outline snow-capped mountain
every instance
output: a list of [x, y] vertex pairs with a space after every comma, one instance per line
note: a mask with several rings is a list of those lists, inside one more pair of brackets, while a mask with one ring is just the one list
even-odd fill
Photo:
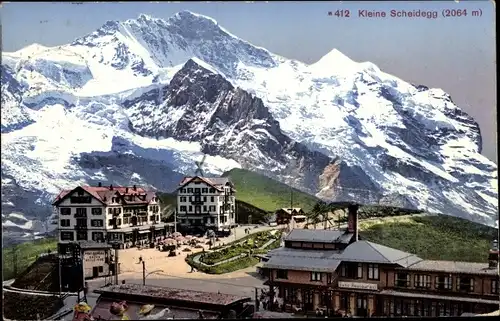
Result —
[[441, 90], [411, 84], [383, 72], [371, 62], [357, 63], [334, 49], [312, 65], [281, 57], [232, 35], [211, 18], [184, 11], [166, 20], [141, 15], [136, 19], [124, 21], [108, 21], [101, 28], [66, 45], [50, 48], [35, 44], [13, 53], [2, 53], [2, 207], [4, 230], [11, 231], [5, 223], [8, 213], [21, 214], [29, 220], [43, 220], [50, 215], [50, 199], [62, 189], [85, 183], [142, 184], [162, 190], [172, 190], [181, 176], [194, 170], [194, 160], [207, 153], [206, 171], [214, 175], [235, 167], [242, 167], [267, 175], [328, 200], [354, 199], [367, 203], [394, 203], [467, 218], [494, 226], [498, 208], [497, 166], [481, 155], [481, 136], [478, 124], [453, 103], [450, 96]]

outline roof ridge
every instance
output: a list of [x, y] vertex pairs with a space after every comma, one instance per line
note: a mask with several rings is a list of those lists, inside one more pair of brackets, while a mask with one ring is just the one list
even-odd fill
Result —
[[373, 246], [374, 244], [378, 245], [380, 244], [369, 242], [371, 241], [357, 241], [360, 242], [364, 242], [368, 243], [369, 246], [375, 251], [388, 261], [391, 262], [393, 261], [389, 259], [384, 255], [375, 247]]

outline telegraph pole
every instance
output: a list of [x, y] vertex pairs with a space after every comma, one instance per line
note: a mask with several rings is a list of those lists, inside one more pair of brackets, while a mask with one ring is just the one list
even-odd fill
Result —
[[143, 286], [145, 285], [146, 277], [146, 273], [145, 262], [146, 261], [142, 260], [143, 276]]

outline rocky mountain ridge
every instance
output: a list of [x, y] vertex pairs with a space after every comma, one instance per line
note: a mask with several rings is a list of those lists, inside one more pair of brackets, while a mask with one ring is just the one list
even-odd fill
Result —
[[[34, 45], [13, 53], [3, 53], [2, 70], [2, 145], [7, 152], [2, 156], [2, 178], [3, 213], [23, 213], [27, 218], [43, 220], [49, 213], [50, 198], [61, 189], [84, 183], [140, 184], [167, 191], [175, 186], [182, 175], [193, 173], [195, 160], [201, 157], [202, 152], [208, 154], [206, 171], [214, 176], [237, 166], [262, 173], [327, 200], [355, 200], [365, 203], [391, 203], [463, 217], [490, 225], [495, 225], [498, 198], [496, 165], [481, 155], [481, 136], [478, 124], [454, 104], [449, 95], [441, 90], [411, 84], [383, 72], [371, 62], [357, 63], [334, 49], [314, 64], [309, 65], [273, 54], [236, 37], [210, 18], [185, 11], [165, 20], [142, 15], [137, 19], [107, 22], [96, 31], [64, 46], [50, 48]], [[16, 195], [28, 195], [22, 203]]]

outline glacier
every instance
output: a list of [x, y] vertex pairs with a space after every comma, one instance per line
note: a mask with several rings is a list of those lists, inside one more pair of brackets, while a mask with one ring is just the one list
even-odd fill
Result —
[[496, 164], [481, 155], [482, 142], [479, 125], [455, 104], [450, 96], [442, 90], [410, 83], [382, 71], [372, 62], [355, 62], [335, 48], [312, 65], [280, 56], [237, 37], [219, 25], [215, 19], [183, 10], [166, 20], [142, 14], [137, 18], [124, 21], [107, 21], [97, 30], [66, 45], [53, 47], [34, 44], [15, 52], [2, 52], [2, 79], [2, 217], [4, 233], [24, 231], [39, 224], [13, 223], [9, 214], [21, 213], [26, 220], [46, 222], [51, 216], [50, 201], [59, 190], [81, 184], [94, 184], [99, 181], [116, 184], [139, 184], [165, 191], [173, 189], [179, 178], [194, 171], [194, 161], [207, 153], [206, 171], [214, 176], [235, 167], [256, 171], [327, 200], [353, 199], [366, 203], [382, 203], [390, 198], [411, 207], [457, 216], [494, 226], [498, 209], [498, 181]]

